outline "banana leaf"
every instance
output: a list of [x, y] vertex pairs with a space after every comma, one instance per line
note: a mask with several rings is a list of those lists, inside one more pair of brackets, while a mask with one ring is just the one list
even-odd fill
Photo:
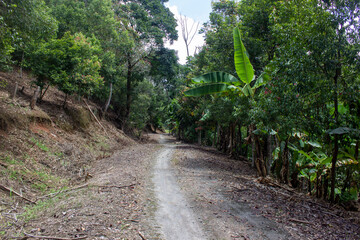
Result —
[[239, 85], [240, 83], [238, 79], [232, 75], [224, 72], [212, 72], [193, 78], [192, 81], [194, 83], [204, 83], [202, 84], [209, 83], [218, 83], [223, 82], [232, 83], [235, 85]]
[[195, 97], [200, 96], [217, 93], [226, 92], [228, 91], [229, 85], [228, 85], [224, 83], [211, 83], [209, 84], [204, 85], [194, 88], [190, 89], [184, 92], [185, 96], [191, 96]]
[[234, 47], [235, 55], [234, 53], [235, 68], [238, 75], [241, 81], [247, 84], [251, 84], [250, 83], [254, 78], [254, 71], [253, 66], [252, 66], [248, 57], [248, 54], [243, 44], [241, 39], [240, 30], [236, 27], [233, 32], [234, 43]]

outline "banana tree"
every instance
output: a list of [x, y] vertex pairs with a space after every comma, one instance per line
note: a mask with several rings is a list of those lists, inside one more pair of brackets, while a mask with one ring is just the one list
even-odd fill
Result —
[[234, 91], [242, 94], [247, 97], [253, 97], [257, 88], [267, 83], [270, 79], [269, 75], [265, 72], [260, 75], [251, 87], [251, 83], [255, 80], [255, 76], [253, 67], [249, 59], [248, 54], [242, 42], [240, 32], [238, 28], [233, 29], [234, 49], [234, 55], [235, 67], [238, 78], [228, 73], [222, 72], [211, 72], [198, 77], [193, 78], [192, 81], [195, 84], [201, 84], [201, 86], [195, 87], [184, 92], [185, 96], [199, 96], [218, 93], [230, 92]]
[[[253, 67], [249, 59], [248, 54], [242, 41], [239, 29], [235, 28], [233, 31], [234, 47], [234, 57], [235, 67], [238, 78], [230, 74], [223, 72], [211, 72], [201, 76], [193, 78], [192, 81], [195, 84], [200, 84], [202, 85], [183, 92], [187, 96], [199, 96], [211, 94], [234, 92], [249, 98], [255, 103], [254, 98], [256, 89], [265, 84], [271, 79], [265, 70], [257, 79], [256, 79]], [[260, 150], [260, 147], [258, 138], [253, 131], [251, 139], [253, 139], [252, 144], [252, 165], [257, 167], [259, 175], [263, 176], [267, 175], [266, 165]], [[255, 130], [256, 126], [252, 126], [249, 128]], [[256, 154], [260, 157], [255, 159]]]

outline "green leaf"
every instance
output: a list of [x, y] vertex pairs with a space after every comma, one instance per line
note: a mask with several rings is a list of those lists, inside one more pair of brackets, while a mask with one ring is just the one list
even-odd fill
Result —
[[211, 94], [224, 92], [228, 91], [228, 85], [224, 83], [210, 83], [212, 84], [207, 84], [199, 87], [193, 88], [184, 92], [185, 96], [191, 96], [195, 97], [200, 96]]
[[299, 142], [301, 147], [303, 148], [304, 147], [304, 143], [300, 138]]
[[307, 143], [313, 147], [320, 148], [322, 147], [320, 144], [316, 142], [308, 141]]
[[312, 157], [305, 152], [301, 150], [297, 151], [308, 159], [312, 161], [314, 161]]
[[234, 44], [234, 52], [235, 50], [234, 58], [236, 71], [241, 81], [247, 84], [251, 84], [250, 83], [254, 78], [254, 71], [253, 67], [250, 62], [247, 52], [242, 42], [240, 32], [238, 28], [235, 28], [233, 32]]
[[316, 178], [316, 173], [312, 173], [310, 177], [310, 181], [313, 182]]
[[328, 158], [321, 159], [320, 162], [323, 166], [324, 165], [331, 163], [332, 159], [332, 157], [326, 157]]
[[345, 127], [340, 127], [338, 128], [326, 131], [329, 135], [342, 135], [346, 134], [353, 133], [359, 134], [360, 132], [359, 130], [351, 128]]
[[253, 90], [249, 84], [246, 84], [242, 89], [243, 94], [247, 97], [249, 96], [253, 96], [254, 95], [254, 91]]
[[236, 84], [240, 84], [239, 80], [237, 78], [230, 74], [223, 72], [211, 72], [201, 76], [193, 78], [192, 81], [195, 83], [219, 83], [224, 82]]
[[263, 85], [267, 84], [271, 79], [270, 75], [265, 72], [263, 72], [256, 80], [255, 85], [252, 87], [256, 89], [257, 88], [258, 88]]

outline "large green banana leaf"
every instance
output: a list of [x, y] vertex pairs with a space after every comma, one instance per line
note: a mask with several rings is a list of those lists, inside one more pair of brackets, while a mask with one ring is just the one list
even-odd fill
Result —
[[222, 82], [231, 83], [237, 86], [240, 84], [240, 83], [237, 78], [230, 74], [223, 72], [211, 72], [194, 78], [191, 80], [195, 83], [218, 83]]
[[184, 92], [185, 96], [191, 96], [195, 97], [200, 96], [211, 94], [224, 92], [228, 92], [229, 90], [229, 85], [228, 85], [224, 83], [209, 83], [211, 84], [202, 85], [202, 86], [190, 89]]
[[233, 32], [234, 43], [234, 47], [235, 55], [234, 53], [235, 68], [238, 75], [241, 81], [247, 84], [249, 84], [254, 78], [254, 71], [253, 67], [250, 62], [247, 52], [242, 42], [240, 32], [238, 28], [235, 28]]

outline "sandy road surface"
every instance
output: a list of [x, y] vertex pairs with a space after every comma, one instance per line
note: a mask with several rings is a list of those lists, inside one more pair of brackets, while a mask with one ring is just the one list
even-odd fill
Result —
[[[156, 164], [154, 168], [154, 174], [153, 181], [155, 188], [155, 193], [158, 200], [158, 208], [156, 214], [156, 219], [161, 227], [161, 232], [164, 238], [169, 240], [174, 239], [174, 240], [183, 239], [185, 240], [190, 239], [204, 239], [206, 238], [200, 226], [198, 221], [183, 194], [178, 184], [171, 165], [171, 161], [174, 147], [169, 145], [163, 145], [165, 146], [158, 156]], [[165, 137], [160, 137], [160, 143], [166, 143]]]

